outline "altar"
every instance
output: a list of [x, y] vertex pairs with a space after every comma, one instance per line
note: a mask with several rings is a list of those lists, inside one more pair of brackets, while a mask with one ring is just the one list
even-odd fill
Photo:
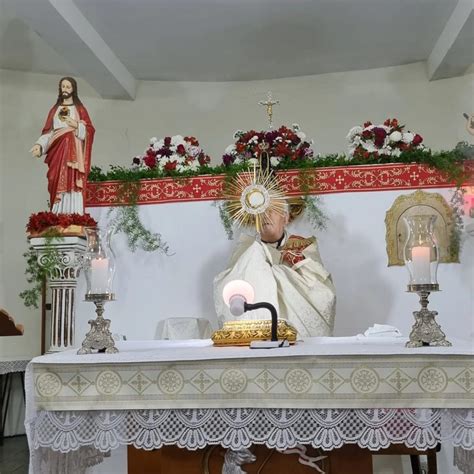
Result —
[[149, 450], [171, 445], [192, 450], [217, 445], [236, 451], [255, 445], [262, 445], [282, 451], [302, 444], [328, 451], [349, 444], [376, 451], [397, 444], [421, 450], [432, 448], [442, 442], [468, 449], [473, 447], [474, 419], [474, 398], [472, 388], [474, 350], [469, 342], [454, 341], [453, 347], [424, 348], [414, 351], [404, 347], [405, 339], [355, 337], [309, 338], [290, 347], [267, 351], [238, 347], [217, 348], [208, 340], [118, 342], [120, 353], [78, 356], [74, 350], [35, 358], [28, 366], [26, 376], [27, 408], [27, 425], [33, 473], [48, 472], [46, 450], [59, 456], [92, 448], [98, 453], [106, 453], [124, 445]]

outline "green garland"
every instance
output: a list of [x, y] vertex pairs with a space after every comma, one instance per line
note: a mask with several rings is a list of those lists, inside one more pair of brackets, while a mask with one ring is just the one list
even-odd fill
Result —
[[464, 195], [466, 191], [459, 187], [455, 189], [450, 200], [450, 205], [452, 210], [453, 226], [449, 238], [449, 244], [448, 251], [451, 258], [454, 262], [459, 256], [462, 245], [462, 240], [461, 238], [464, 227], [463, 214], [464, 216]]
[[134, 252], [139, 248], [147, 252], [160, 251], [166, 255], [171, 255], [168, 244], [163, 240], [161, 234], [152, 232], [144, 226], [139, 216], [139, 211], [137, 203], [141, 186], [140, 181], [135, 181], [128, 179], [122, 183], [117, 194], [117, 203], [127, 203], [127, 205], [119, 205], [109, 209], [108, 216], [113, 215], [110, 225], [114, 228], [114, 234], [122, 232], [126, 235], [129, 249]]
[[26, 268], [25, 272], [27, 283], [33, 286], [23, 291], [19, 295], [23, 300], [25, 307], [31, 307], [38, 308], [38, 305], [42, 291], [43, 284], [54, 275], [61, 263], [60, 255], [53, 243], [54, 242], [60, 242], [64, 239], [55, 231], [44, 233], [45, 243], [45, 248], [42, 254], [42, 265], [39, 265], [37, 251], [31, 247], [22, 255], [26, 260]]
[[[398, 157], [383, 157], [376, 159], [349, 159], [345, 154], [336, 154], [320, 155], [313, 160], [298, 160], [282, 163], [276, 170], [297, 169], [307, 170], [324, 167], [396, 163], [422, 163], [444, 172], [450, 180], [457, 183], [465, 179], [460, 161], [473, 158], [469, 151], [473, 147], [462, 142], [454, 149], [450, 151], [413, 150], [404, 152]], [[154, 179], [170, 177], [175, 178], [182, 177], [186, 178], [201, 175], [215, 175], [224, 174], [228, 176], [233, 176], [239, 172], [247, 170], [248, 166], [243, 164], [227, 166], [219, 165], [214, 167], [208, 166], [202, 166], [195, 171], [189, 171], [183, 172], [160, 170], [156, 168], [152, 169], [132, 169], [110, 164], [110, 171], [103, 171], [100, 167], [93, 166], [87, 180], [91, 182], [113, 181], [111, 180], [134, 182], [144, 179]]]

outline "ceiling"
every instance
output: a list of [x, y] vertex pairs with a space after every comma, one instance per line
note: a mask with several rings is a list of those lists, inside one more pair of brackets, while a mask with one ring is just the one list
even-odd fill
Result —
[[[0, 0], [0, 68], [59, 74], [76, 74], [88, 80], [92, 76], [112, 76], [117, 83], [116, 93], [133, 96], [134, 80], [191, 81], [239, 81], [268, 79], [391, 66], [423, 61], [432, 62], [432, 79], [458, 74], [474, 63], [472, 1], [459, 0]], [[91, 84], [100, 83], [100, 77], [96, 77]], [[451, 72], [440, 70], [443, 66]]]

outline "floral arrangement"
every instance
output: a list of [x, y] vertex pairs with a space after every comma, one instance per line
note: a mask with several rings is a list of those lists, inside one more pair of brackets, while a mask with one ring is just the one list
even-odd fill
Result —
[[72, 225], [92, 227], [97, 225], [97, 223], [90, 215], [86, 213], [83, 215], [75, 213], [76, 214], [57, 214], [50, 212], [39, 212], [30, 216], [26, 229], [29, 234], [39, 234], [53, 227], [67, 228]]
[[223, 163], [226, 167], [235, 164], [255, 164], [263, 150], [266, 151], [270, 157], [270, 163], [272, 167], [276, 168], [304, 161], [313, 160], [314, 156], [314, 152], [311, 146], [313, 141], [307, 141], [306, 136], [300, 129], [299, 124], [293, 124], [291, 129], [285, 126], [282, 126], [276, 130], [264, 131], [259, 132], [252, 130], [246, 132], [239, 130], [234, 133], [234, 137], [235, 143], [227, 147], [222, 158]]
[[349, 143], [349, 159], [353, 158], [367, 160], [398, 157], [404, 152], [424, 149], [423, 143], [423, 138], [418, 134], [403, 130], [405, 126], [400, 124], [397, 119], [388, 119], [381, 125], [374, 125], [369, 121], [364, 123], [363, 127], [357, 126], [352, 128], [347, 136]]
[[158, 139], [154, 137], [150, 139], [150, 144], [143, 155], [134, 157], [132, 166], [137, 169], [152, 169], [156, 168], [164, 172], [176, 172], [180, 173], [188, 171], [196, 171], [201, 167], [210, 164], [210, 157], [206, 155], [200, 146], [198, 140], [194, 137], [177, 135], [171, 137], [169, 136], [162, 139]]

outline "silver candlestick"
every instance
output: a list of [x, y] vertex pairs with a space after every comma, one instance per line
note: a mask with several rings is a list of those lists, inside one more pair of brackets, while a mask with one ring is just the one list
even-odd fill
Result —
[[439, 325], [435, 320], [435, 316], [439, 313], [436, 311], [430, 311], [427, 307], [429, 302], [428, 299], [429, 294], [434, 291], [439, 291], [439, 284], [409, 284], [407, 291], [417, 293], [420, 297], [421, 310], [412, 312], [415, 318], [415, 322], [412, 328], [406, 347], [412, 348], [424, 346], [451, 346], [452, 344], [446, 340], [446, 336]]
[[97, 317], [88, 321], [91, 326], [90, 330], [86, 335], [86, 337], [82, 343], [82, 347], [78, 350], [77, 354], [90, 354], [94, 350], [107, 353], [115, 353], [119, 352], [115, 346], [115, 342], [109, 329], [111, 321], [108, 319], [103, 318], [104, 308], [105, 301], [115, 301], [115, 295], [111, 293], [86, 294], [85, 301], [91, 301], [95, 304]]

